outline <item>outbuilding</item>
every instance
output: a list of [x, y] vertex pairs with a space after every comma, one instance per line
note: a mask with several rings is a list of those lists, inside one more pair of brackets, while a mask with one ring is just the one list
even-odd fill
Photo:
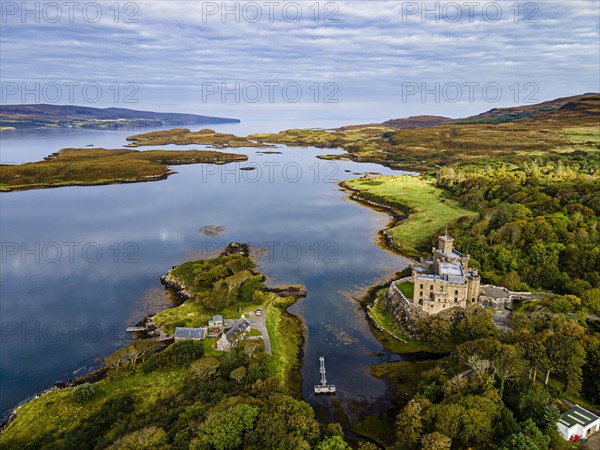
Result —
[[202, 340], [206, 338], [207, 330], [206, 328], [195, 328], [175, 327], [174, 339], [175, 341], [188, 340]]
[[209, 319], [208, 326], [210, 328], [223, 328], [224, 324], [224, 319], [222, 315], [214, 315], [210, 321]]
[[600, 417], [583, 408], [578, 405], [563, 413], [557, 425], [560, 433], [566, 440], [570, 440], [572, 437], [577, 436], [581, 438], [586, 437], [600, 430]]

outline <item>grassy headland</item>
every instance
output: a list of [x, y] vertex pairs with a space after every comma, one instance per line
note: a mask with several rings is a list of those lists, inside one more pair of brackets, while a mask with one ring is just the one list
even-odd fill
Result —
[[434, 180], [423, 177], [407, 176], [386, 176], [373, 178], [362, 178], [343, 182], [342, 186], [354, 191], [353, 199], [389, 208], [398, 218], [386, 232], [391, 241], [392, 245], [400, 249], [401, 253], [411, 256], [416, 256], [428, 248], [432, 236], [441, 228], [449, 223], [462, 217], [472, 217], [477, 214], [461, 206], [458, 201], [452, 198], [434, 184]]
[[[295, 298], [282, 298], [271, 292], [263, 292], [262, 275], [252, 272], [255, 264], [244, 253], [225, 253], [217, 258], [185, 263], [170, 271], [169, 283], [180, 283], [174, 293], [179, 296], [183, 290], [191, 295], [184, 303], [156, 316], [156, 322], [162, 325], [161, 314], [170, 324], [173, 317], [187, 325], [187, 318], [195, 320], [235, 308], [260, 304], [266, 308], [266, 321], [273, 346], [273, 356], [268, 355], [252, 340], [243, 341], [228, 353], [215, 352], [215, 339], [176, 342], [165, 349], [164, 344], [150, 340], [138, 340], [107, 357], [108, 377], [92, 384], [84, 384], [48, 392], [22, 406], [16, 417], [0, 436], [0, 448], [41, 449], [61, 448], [76, 449], [85, 443], [86, 448], [278, 448], [295, 449], [298, 443], [309, 449], [323, 438], [309, 405], [301, 401], [299, 370], [303, 328], [300, 319], [287, 313], [287, 307], [294, 302]], [[198, 303], [197, 311], [189, 309], [189, 303]]]
[[43, 161], [14, 165], [0, 164], [0, 191], [22, 190], [53, 187], [80, 185], [95, 185], [161, 180], [173, 173], [167, 166], [202, 163], [224, 164], [229, 162], [246, 161], [248, 156], [207, 150], [188, 150], [184, 151], [162, 150], [141, 151], [122, 149], [108, 149], [98, 148], [82, 149], [68, 148], [52, 154]]

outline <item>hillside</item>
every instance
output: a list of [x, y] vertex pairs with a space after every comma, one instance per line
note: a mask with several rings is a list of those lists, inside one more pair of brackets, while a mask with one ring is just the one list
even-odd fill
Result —
[[[573, 105], [596, 104], [596, 115], [599, 111], [598, 106], [599, 93], [586, 93], [581, 95], [559, 98], [539, 103], [501, 108], [494, 108], [476, 115], [454, 119], [441, 116], [427, 115], [411, 116], [407, 118], [396, 118], [379, 123], [345, 126], [338, 129], [342, 131], [363, 128], [368, 126], [373, 127], [381, 127], [395, 130], [429, 128], [446, 123], [463, 124], [497, 124], [517, 121], [522, 122], [529, 118], [536, 120], [546, 120], [552, 117], [557, 118], [551, 114], [558, 111], [562, 117], [567, 118], [562, 108], [573, 108]], [[579, 115], [572, 118], [578, 121]], [[582, 101], [589, 103], [580, 103]]]
[[153, 111], [140, 111], [122, 108], [98, 108], [70, 105], [30, 104], [26, 105], [0, 105], [0, 127], [24, 128], [30, 127], [107, 128], [120, 128], [126, 126], [151, 126], [197, 124], [220, 123], [234, 123], [241, 122], [237, 119], [225, 118], [191, 114], [151, 112]]

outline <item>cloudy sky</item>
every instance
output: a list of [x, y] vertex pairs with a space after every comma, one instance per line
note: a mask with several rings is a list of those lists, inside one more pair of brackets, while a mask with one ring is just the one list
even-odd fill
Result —
[[190, 2], [185, 1], [89, 2], [80, 0], [76, 6], [66, 2], [3, 2], [0, 26], [2, 103], [35, 103], [80, 104], [218, 115], [248, 119], [338, 119], [344, 121], [374, 121], [419, 114], [432, 114], [459, 117], [502, 106], [527, 103], [600, 90], [599, 0], [517, 2], [511, 1], [483, 2], [322, 1]]

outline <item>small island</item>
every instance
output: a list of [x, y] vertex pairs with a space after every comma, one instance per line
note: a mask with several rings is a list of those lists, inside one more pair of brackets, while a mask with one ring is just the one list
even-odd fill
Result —
[[84, 148], [86, 149], [68, 148], [51, 154], [42, 161], [14, 165], [0, 164], [0, 191], [23, 190], [67, 186], [83, 186], [163, 180], [174, 173], [168, 166], [203, 163], [222, 164], [247, 160], [247, 156], [243, 155], [206, 150], [154, 150], [140, 151], [124, 149]]

